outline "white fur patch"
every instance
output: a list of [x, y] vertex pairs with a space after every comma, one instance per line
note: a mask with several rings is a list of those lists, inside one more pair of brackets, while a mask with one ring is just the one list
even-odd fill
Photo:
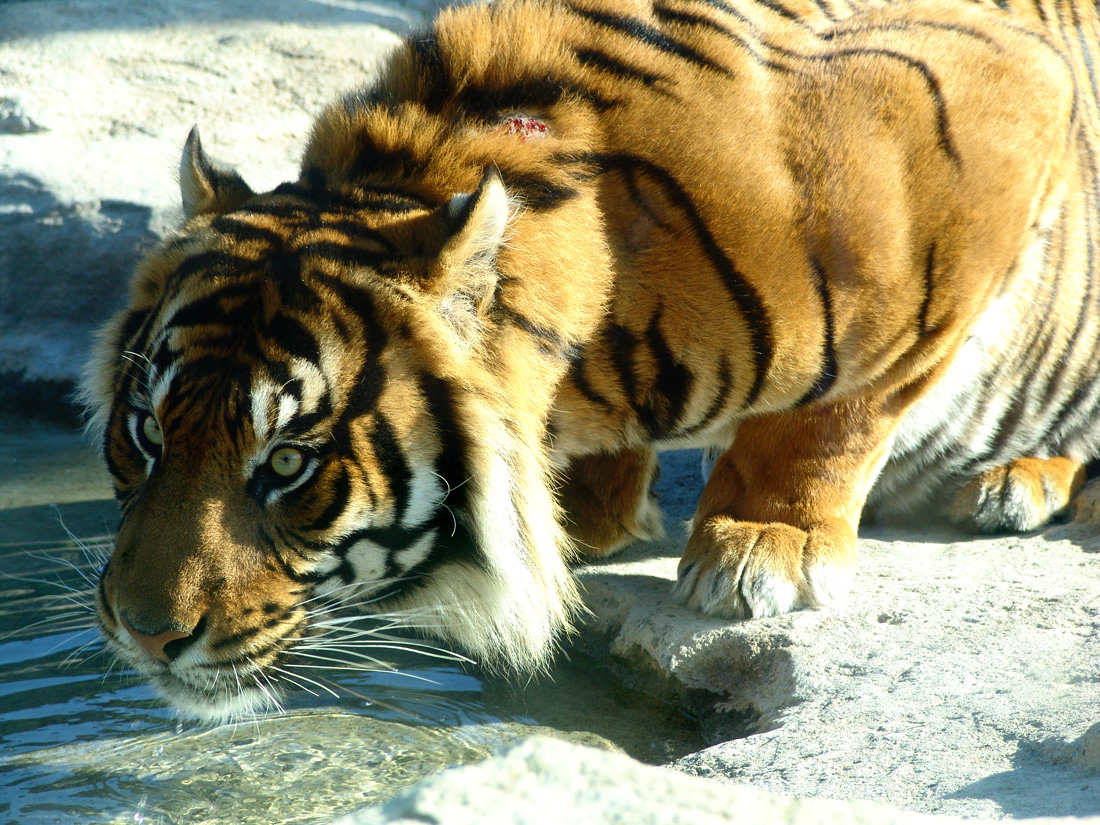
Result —
[[385, 576], [389, 554], [387, 550], [378, 544], [368, 539], [362, 539], [354, 544], [347, 552], [347, 560], [355, 572], [356, 580], [364, 583], [378, 581]]
[[434, 517], [445, 495], [442, 482], [430, 466], [419, 466], [414, 471], [410, 480], [407, 507], [402, 517], [400, 527], [407, 529], [414, 529], [423, 525]]
[[409, 571], [424, 561], [428, 558], [435, 543], [436, 532], [434, 529], [427, 532], [411, 545], [393, 554], [393, 563], [403, 572]]

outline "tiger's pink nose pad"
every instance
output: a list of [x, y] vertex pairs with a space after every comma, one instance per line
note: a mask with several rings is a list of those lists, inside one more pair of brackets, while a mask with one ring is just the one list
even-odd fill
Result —
[[177, 631], [169, 630], [153, 636], [142, 633], [134, 629], [125, 618], [120, 617], [123, 627], [141, 646], [150, 656], [164, 662], [170, 661], [170, 657], [165, 652], [166, 645], [172, 641], [187, 638], [192, 634]]

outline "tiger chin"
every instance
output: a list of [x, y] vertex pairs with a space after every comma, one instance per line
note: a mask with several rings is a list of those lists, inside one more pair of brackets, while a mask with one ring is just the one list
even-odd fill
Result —
[[297, 180], [258, 194], [234, 171], [209, 159], [193, 131], [180, 164], [184, 224], [136, 269], [128, 306], [104, 328], [82, 389], [122, 507], [117, 546], [99, 582], [98, 616], [111, 646], [188, 715], [215, 721], [273, 706], [340, 615], [377, 614], [448, 643], [489, 666], [526, 674], [542, 669], [581, 608], [569, 565], [661, 534], [661, 517], [651, 492], [658, 450], [697, 445], [716, 452], [673, 588], [680, 603], [714, 617], [740, 619], [836, 604], [852, 587], [860, 516], [934, 510], [979, 530], [1031, 530], [1068, 511], [1100, 442], [1100, 286], [1097, 208], [1097, 103], [1082, 70], [1096, 44], [1058, 35], [1067, 4], [922, 2], [867, 6], [823, 0], [503, 0], [449, 11], [394, 51], [375, 83], [332, 104], [315, 122]]

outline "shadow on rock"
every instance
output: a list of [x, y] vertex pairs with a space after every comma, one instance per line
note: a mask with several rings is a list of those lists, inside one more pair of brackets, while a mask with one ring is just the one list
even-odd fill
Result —
[[5, 396], [19, 395], [22, 386], [39, 384], [38, 398], [51, 387], [72, 385], [87, 355], [93, 331], [123, 305], [133, 267], [144, 252], [158, 240], [150, 228], [151, 210], [145, 206], [113, 199], [69, 204], [59, 201], [39, 180], [24, 174], [0, 173], [0, 393]]
[[[1048, 817], [1079, 817], [1100, 811], [1100, 725], [1095, 725], [1080, 739], [1070, 744], [1057, 739], [1034, 743], [1022, 742], [1015, 756], [1013, 770], [991, 775], [961, 789], [948, 797], [959, 799], [989, 799], [996, 803], [1007, 816], [1015, 818]], [[1082, 755], [1093, 758], [1091, 762], [1082, 762]]]

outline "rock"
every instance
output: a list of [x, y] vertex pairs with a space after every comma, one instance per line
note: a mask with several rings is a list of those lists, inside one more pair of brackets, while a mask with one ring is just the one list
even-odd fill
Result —
[[267, 189], [296, 176], [297, 160], [316, 112], [339, 93], [366, 82], [382, 56], [423, 12], [414, 4], [322, 4], [301, 0], [279, 0], [242, 7], [213, 0], [37, 0], [0, 4], [0, 228], [0, 398], [62, 398], [78, 376], [94, 330], [123, 302], [131, 269], [142, 253], [179, 222], [178, 165], [182, 144], [192, 125], [199, 124], [210, 154], [239, 167], [250, 183]]
[[[590, 651], [608, 651], [636, 683], [664, 693], [696, 713], [714, 746], [676, 762], [676, 768], [699, 775], [734, 779], [785, 795], [875, 800], [911, 809], [968, 816], [1082, 815], [1100, 812], [1100, 778], [1096, 758], [1100, 710], [1100, 538], [1097, 527], [1066, 525], [1028, 536], [976, 538], [935, 528], [865, 530], [860, 543], [861, 565], [852, 596], [843, 607], [738, 623], [711, 620], [683, 610], [669, 598], [683, 535], [649, 547], [634, 547], [612, 561], [579, 570], [593, 615], [585, 630]], [[672, 517], [687, 518], [700, 487], [694, 455], [663, 455], [661, 492]]]
[[[388, 802], [336, 820], [332, 825], [422, 825], [429, 822], [450, 825], [483, 825], [487, 823], [515, 825], [586, 825], [598, 823], [630, 825], [708, 825], [722, 823], [766, 823], [770, 825], [964, 825], [980, 825], [980, 821], [917, 814], [868, 803], [787, 799], [740, 784], [709, 782], [660, 768], [644, 766], [624, 756], [563, 743], [556, 740], [535, 738], [510, 748], [501, 755], [473, 766], [453, 769], [417, 783]], [[1100, 818], [1027, 820], [1033, 825], [1100, 825]]]

